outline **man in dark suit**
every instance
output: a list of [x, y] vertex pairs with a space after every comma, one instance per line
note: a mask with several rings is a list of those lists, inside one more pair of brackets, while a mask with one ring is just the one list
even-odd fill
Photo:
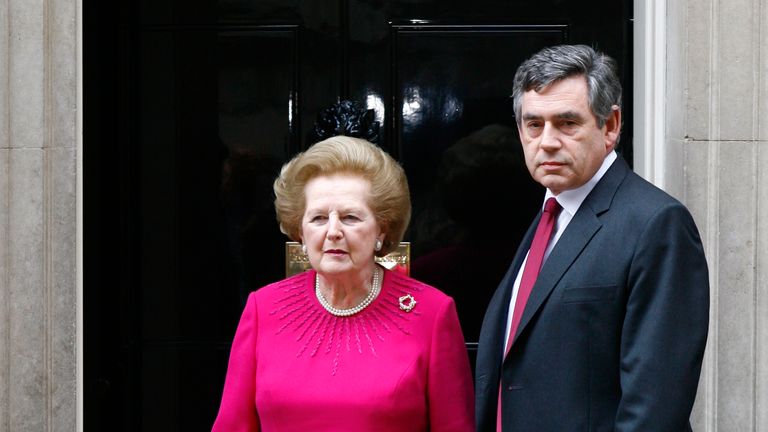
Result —
[[707, 335], [709, 300], [708, 273], [700, 238], [691, 216], [682, 204], [635, 174], [614, 150], [621, 128], [621, 88], [614, 60], [586, 46], [558, 46], [542, 50], [521, 65], [515, 76], [513, 93], [516, 119], [527, 165], [533, 178], [547, 188], [545, 202], [554, 197], [532, 224], [487, 309], [479, 341], [476, 375], [476, 412], [478, 431], [535, 432], [592, 431], [690, 431], [689, 417], [695, 397]]

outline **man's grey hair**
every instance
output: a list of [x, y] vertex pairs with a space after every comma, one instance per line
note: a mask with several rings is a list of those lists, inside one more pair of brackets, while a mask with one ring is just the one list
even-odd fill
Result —
[[514, 78], [513, 89], [513, 97], [514, 109], [517, 125], [521, 124], [522, 97], [525, 92], [532, 90], [539, 92], [557, 81], [575, 76], [584, 76], [586, 80], [589, 106], [597, 121], [598, 127], [604, 126], [612, 111], [614, 105], [621, 107], [622, 89], [617, 73], [616, 63], [614, 59], [585, 45], [560, 45], [543, 49], [524, 62], [517, 70]]

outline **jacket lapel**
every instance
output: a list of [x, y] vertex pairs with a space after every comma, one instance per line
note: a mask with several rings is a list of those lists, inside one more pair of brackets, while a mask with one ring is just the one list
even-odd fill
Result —
[[620, 184], [629, 172], [629, 167], [620, 155], [588, 196], [572, 219], [548, 257], [541, 270], [526, 305], [515, 337], [515, 341], [549, 296], [559, 281], [602, 226], [598, 216], [610, 209], [611, 203]]

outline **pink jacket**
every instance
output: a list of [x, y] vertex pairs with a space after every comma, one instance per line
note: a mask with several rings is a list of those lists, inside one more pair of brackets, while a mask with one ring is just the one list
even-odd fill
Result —
[[[474, 431], [473, 391], [469, 363], [453, 300], [436, 289], [394, 272], [385, 272], [381, 293], [374, 302], [360, 313], [344, 318], [330, 315], [318, 302], [314, 292], [315, 271], [310, 271], [267, 286], [250, 295], [233, 342], [221, 405], [213, 430], [222, 432], [251, 431], [350, 431], [373, 432]], [[399, 308], [399, 297], [411, 294], [417, 303], [409, 313]]]

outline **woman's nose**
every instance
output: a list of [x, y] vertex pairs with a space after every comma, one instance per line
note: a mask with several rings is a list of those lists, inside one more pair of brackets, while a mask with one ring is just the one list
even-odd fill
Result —
[[328, 224], [327, 237], [330, 239], [336, 239], [341, 238], [342, 234], [341, 226], [339, 218], [333, 215], [329, 217]]

